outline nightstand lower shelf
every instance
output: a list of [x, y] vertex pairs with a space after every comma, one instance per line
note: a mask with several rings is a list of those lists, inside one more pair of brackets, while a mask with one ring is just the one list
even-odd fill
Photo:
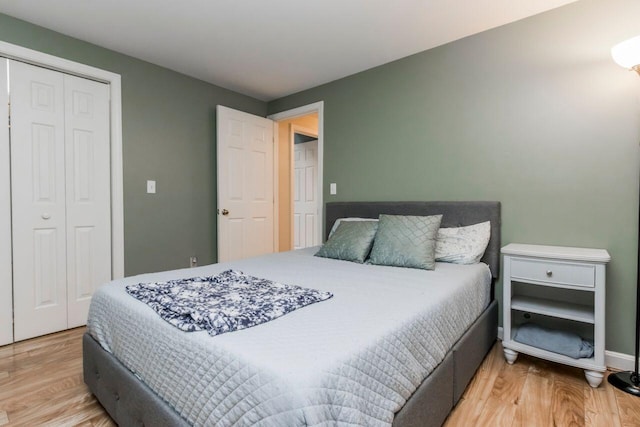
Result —
[[550, 361], [567, 365], [583, 369], [587, 381], [591, 387], [598, 387], [603, 379], [603, 374], [606, 370], [606, 366], [597, 364], [594, 357], [588, 358], [575, 359], [567, 356], [527, 345], [512, 340], [506, 341], [503, 341], [503, 349], [505, 358], [509, 364], [513, 364], [517, 358], [518, 354], [522, 353]]

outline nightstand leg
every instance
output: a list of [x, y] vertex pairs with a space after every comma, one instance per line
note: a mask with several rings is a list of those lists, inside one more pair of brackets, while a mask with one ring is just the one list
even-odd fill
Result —
[[585, 370], [584, 373], [587, 381], [591, 387], [596, 388], [600, 385], [603, 379], [604, 374], [602, 372], [587, 370]]
[[512, 350], [507, 348], [503, 348], [504, 354], [504, 356], [508, 364], [513, 364], [517, 358], [518, 356], [518, 352]]

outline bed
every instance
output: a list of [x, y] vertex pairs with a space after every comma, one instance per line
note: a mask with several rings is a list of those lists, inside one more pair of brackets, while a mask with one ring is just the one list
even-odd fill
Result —
[[[473, 266], [439, 265], [429, 276], [445, 281], [450, 276], [468, 284], [426, 287], [414, 285], [423, 280], [425, 272], [406, 268], [371, 266], [313, 257], [314, 248], [218, 265], [126, 278], [103, 287], [94, 297], [86, 334], [83, 338], [84, 381], [117, 424], [161, 426], [204, 425], [350, 425], [441, 426], [496, 339], [498, 312], [492, 289], [499, 270], [500, 226], [500, 202], [328, 202], [325, 213], [327, 234], [336, 219], [348, 217], [377, 218], [379, 214], [414, 215], [443, 215], [441, 227], [458, 227], [491, 220], [491, 238], [480, 264]], [[216, 273], [230, 267], [288, 283], [334, 292], [333, 299], [305, 307], [264, 325], [211, 338], [205, 332], [185, 333], [174, 328], [122, 290], [127, 284]], [[463, 298], [465, 306], [449, 303], [452, 292]], [[447, 319], [461, 318], [463, 326]], [[376, 279], [366, 277], [372, 270]], [[445, 305], [432, 304], [440, 299]]]

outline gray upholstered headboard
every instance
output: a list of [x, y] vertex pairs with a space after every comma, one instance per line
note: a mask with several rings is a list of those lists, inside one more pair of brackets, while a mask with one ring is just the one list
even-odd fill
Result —
[[326, 237], [336, 219], [346, 217], [378, 218], [379, 214], [412, 215], [443, 215], [441, 227], [453, 227], [470, 225], [486, 221], [491, 221], [491, 237], [482, 261], [489, 265], [494, 279], [498, 277], [500, 265], [501, 229], [501, 207], [500, 202], [488, 201], [457, 201], [449, 202], [436, 201], [432, 202], [332, 202], [326, 204], [325, 221], [326, 226], [325, 233]]

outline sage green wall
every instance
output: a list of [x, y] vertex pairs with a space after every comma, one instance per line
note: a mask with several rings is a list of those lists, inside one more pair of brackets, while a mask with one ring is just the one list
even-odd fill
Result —
[[[266, 116], [266, 103], [106, 49], [0, 14], [0, 40], [121, 74], [122, 92], [124, 182], [125, 268], [126, 275], [187, 267], [190, 254], [196, 254], [201, 265], [216, 261], [216, 240], [215, 105], [220, 104], [262, 116]], [[157, 180], [157, 195], [146, 194], [146, 179]]]
[[[638, 215], [638, 148], [640, 121], [640, 77], [613, 64], [609, 53], [612, 45], [640, 33], [640, 3], [636, 0], [582, 0], [577, 3], [486, 32], [269, 103], [270, 114], [321, 100], [325, 101], [324, 201], [373, 200], [501, 200], [503, 209], [502, 244], [515, 242], [607, 248], [612, 257], [607, 273], [607, 349], [633, 354], [635, 279]], [[329, 182], [337, 182], [338, 196], [328, 195]]]

